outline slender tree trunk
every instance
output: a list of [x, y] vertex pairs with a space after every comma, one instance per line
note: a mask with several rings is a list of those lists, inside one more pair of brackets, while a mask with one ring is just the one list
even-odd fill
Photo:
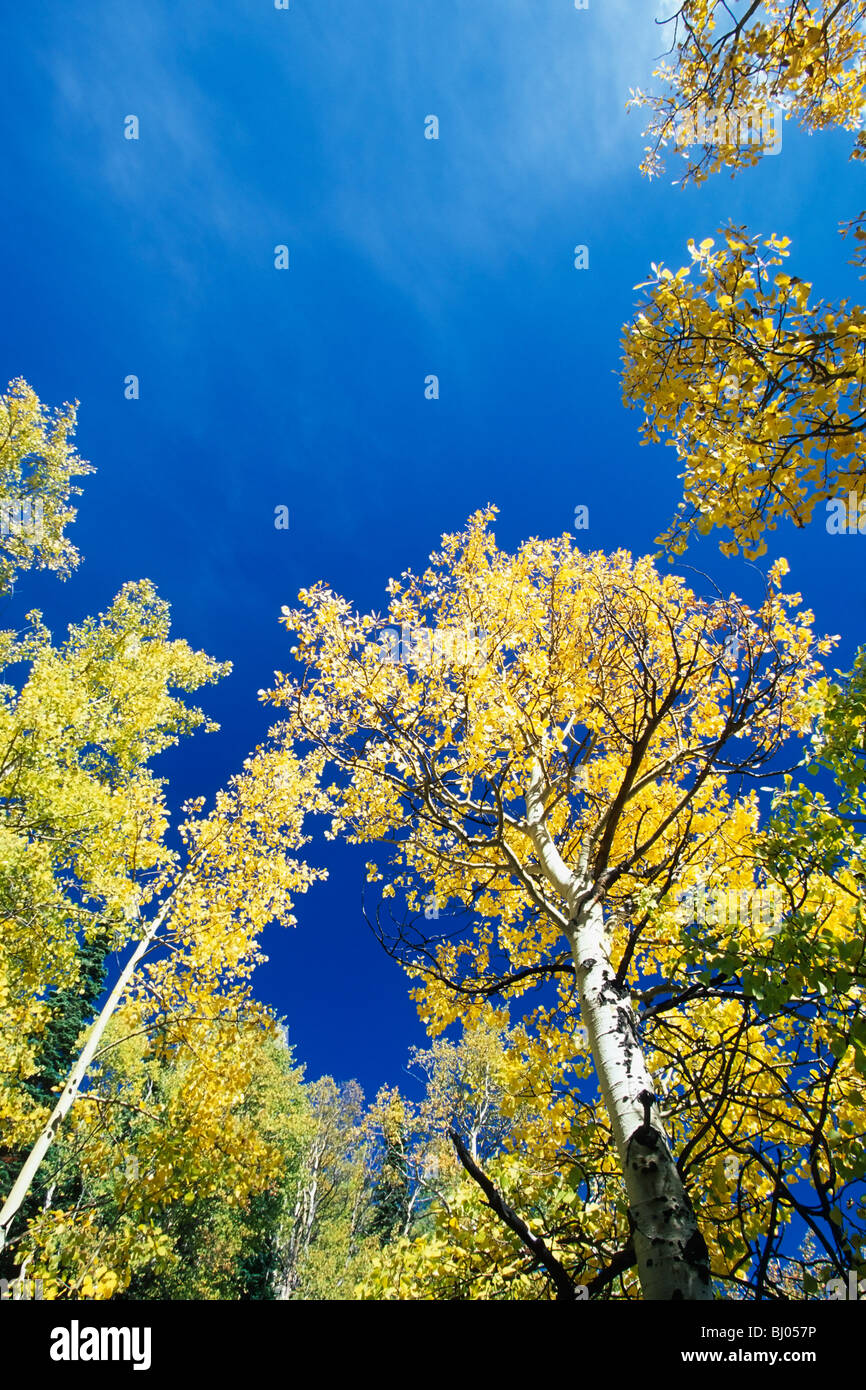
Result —
[[54, 1140], [61, 1124], [74, 1102], [110, 1019], [114, 1013], [141, 959], [156, 937], [167, 915], [171, 901], [169, 897], [152, 921], [130, 956], [119, 978], [92, 1026], [83, 1049], [69, 1074], [67, 1081], [50, 1117], [29, 1154], [0, 1212], [0, 1251], [5, 1246], [10, 1226], [26, 1198], [43, 1160]]
[[571, 942], [582, 1021], [586, 1027], [602, 1098], [608, 1112], [629, 1199], [629, 1218], [640, 1280], [645, 1300], [712, 1300], [707, 1250], [657, 1110], [653, 1109], [654, 1087], [638, 1040], [636, 1016], [627, 991], [618, 987], [609, 957], [602, 909], [598, 902], [591, 902], [574, 921]]
[[286, 1252], [282, 1259], [282, 1272], [277, 1286], [276, 1299], [287, 1301], [300, 1283], [302, 1263], [308, 1252], [312, 1237], [317, 1211], [318, 1178], [325, 1150], [318, 1134], [313, 1142], [311, 1167], [300, 1176]]
[[281, 1257], [281, 1272], [276, 1284], [275, 1295], [276, 1299], [282, 1301], [288, 1300], [300, 1280], [298, 1268], [302, 1222], [302, 1215], [306, 1198], [305, 1190], [299, 1186], [286, 1246], [286, 1252]]
[[708, 1253], [657, 1110], [653, 1113], [655, 1090], [638, 1038], [637, 1019], [627, 991], [616, 986], [603, 913], [585, 873], [572, 871], [562, 859], [545, 820], [543, 778], [539, 764], [534, 765], [527, 790], [525, 830], [532, 842], [544, 874], [566, 905], [569, 942], [574, 963], [578, 997], [601, 1093], [610, 1121], [629, 1200], [629, 1217], [642, 1292], [646, 1301], [681, 1300], [712, 1301]]
[[316, 1214], [317, 1206], [318, 1180], [318, 1164], [314, 1172], [312, 1182], [307, 1194], [307, 1209], [305, 1215], [305, 1222], [303, 1234], [303, 1251], [306, 1256], [310, 1246]]

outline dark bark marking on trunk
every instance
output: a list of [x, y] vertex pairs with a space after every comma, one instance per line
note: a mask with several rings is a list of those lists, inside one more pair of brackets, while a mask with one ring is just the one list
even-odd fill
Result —
[[684, 1247], [683, 1256], [687, 1263], [696, 1268], [699, 1277], [705, 1285], [709, 1283], [709, 1274], [708, 1270], [709, 1252], [705, 1241], [700, 1231], [695, 1229]]

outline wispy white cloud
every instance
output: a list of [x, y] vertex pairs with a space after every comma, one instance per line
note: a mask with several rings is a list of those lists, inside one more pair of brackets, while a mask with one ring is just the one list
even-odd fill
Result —
[[[650, 13], [638, 16], [629, 0], [601, 0], [588, 10], [576, 10], [564, 0], [499, 0], [456, 9], [437, 5], [373, 5], [365, 8], [366, 43], [359, 52], [354, 26], [329, 22], [337, 7], [324, 2], [308, 21], [316, 58], [313, 67], [322, 117], [319, 132], [332, 176], [331, 205], [345, 228], [380, 261], [393, 257], [395, 230], [424, 232], [439, 215], [438, 240], [474, 253], [484, 248], [493, 261], [525, 246], [527, 234], [551, 208], [601, 195], [634, 169], [640, 158], [640, 116], [624, 111], [629, 88], [648, 80], [661, 40]], [[434, 152], [423, 139], [422, 120], [429, 111], [441, 117], [440, 141]], [[400, 185], [389, 184], [388, 142], [398, 144], [403, 154]], [[430, 174], [433, 157], [441, 160], [448, 177]]]
[[[195, 300], [209, 291], [199, 247], [203, 238], [222, 242], [231, 258], [295, 237], [302, 244], [331, 237], [412, 300], [419, 313], [431, 312], [446, 288], [483, 269], [494, 276], [531, 249], [537, 227], [552, 217], [567, 216], [578, 234], [633, 175], [642, 150], [640, 114], [624, 110], [630, 87], [645, 85], [666, 39], [647, 9], [628, 0], [590, 0], [590, 9], [576, 10], [570, 0], [501, 0], [351, 3], [339, 0], [295, 0], [287, 13], [247, 0], [233, 6], [116, 5], [115, 0], [93, 0], [76, 20], [76, 43], [65, 32], [44, 58], [54, 83], [57, 114], [90, 142], [88, 178], [135, 219], [136, 240], [176, 278], [182, 298]], [[234, 43], [244, 79], [235, 89], [218, 69]], [[122, 138], [123, 117], [139, 114], [143, 132], [139, 148]], [[256, 105], [256, 74], [261, 69], [264, 91], [277, 94], [275, 110]], [[423, 140], [425, 115], [440, 116], [440, 141]], [[274, 187], [274, 151], [281, 151], [284, 175]], [[238, 151], [249, 151], [249, 168], [239, 165]], [[304, 171], [295, 182], [291, 171], [301, 161]], [[245, 137], [229, 150], [236, 129]], [[252, 103], [231, 94], [253, 92]]]
[[[214, 237], [236, 250], [248, 239], [251, 228], [278, 221], [278, 202], [271, 190], [243, 180], [225, 164], [220, 135], [233, 115], [200, 81], [201, 46], [208, 32], [204, 10], [185, 24], [172, 5], [130, 6], [96, 0], [77, 14], [74, 45], [64, 31], [42, 57], [52, 82], [57, 125], [69, 133], [69, 162], [80, 162], [83, 147], [87, 153], [87, 178], [95, 198], [108, 196], [134, 218], [137, 253], [148, 247], [191, 293], [202, 287], [201, 237]], [[130, 113], [140, 118], [140, 141], [124, 139], [124, 119]]]

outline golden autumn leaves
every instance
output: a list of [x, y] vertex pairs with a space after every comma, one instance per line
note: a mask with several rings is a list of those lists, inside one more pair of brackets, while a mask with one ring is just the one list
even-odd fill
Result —
[[[0, 1149], [4, 1203], [13, 1180], [25, 1176], [20, 1196], [4, 1208], [5, 1256], [43, 1280], [45, 1296], [109, 1297], [125, 1288], [136, 1270], [175, 1258], [166, 1213], [192, 1193], [242, 1205], [272, 1180], [281, 1158], [248, 1101], [256, 1070], [271, 1066], [276, 1020], [253, 999], [248, 979], [260, 958], [260, 931], [272, 921], [291, 923], [294, 898], [321, 875], [298, 855], [304, 844], [303, 817], [317, 807], [317, 762], [258, 748], [207, 810], [203, 798], [189, 803], [173, 848], [165, 781], [154, 774], [151, 760], [192, 732], [218, 727], [184, 697], [226, 675], [231, 668], [170, 635], [169, 608], [147, 580], [125, 585], [105, 612], [70, 627], [66, 640], [56, 646], [39, 613], [30, 613], [24, 633], [0, 633], [5, 680], [0, 692]], [[4, 551], [3, 584], [34, 563], [64, 572], [78, 560], [62, 529], [73, 518], [71, 477], [91, 470], [72, 448], [73, 407], [51, 415], [24, 382], [15, 382], [0, 400], [2, 490], [7, 499], [30, 487], [44, 525], [37, 545], [15, 532]], [[55, 1056], [58, 1009], [86, 990], [84, 947], [107, 960], [110, 979], [133, 951], [130, 981], [92, 1023], [95, 996], [52, 1062], [65, 1077], [86, 1037], [93, 1059], [64, 1088], [44, 1079], [46, 1049]]]
[[[391, 583], [388, 614], [362, 614], [322, 584], [302, 592], [298, 608], [284, 612], [299, 665], [297, 676], [281, 676], [268, 698], [285, 716], [272, 732], [290, 748], [310, 745], [325, 757], [322, 774], [332, 833], [383, 849], [387, 858], [369, 865], [369, 879], [383, 883], [382, 898], [405, 902], [405, 918], [396, 918], [391, 947], [414, 978], [421, 1019], [436, 1034], [459, 1018], [469, 1033], [484, 1021], [492, 999], [508, 1000], [520, 1019], [503, 1066], [517, 1095], [550, 1096], [502, 1154], [496, 1170], [507, 1194], [572, 1215], [563, 1173], [579, 1154], [586, 1171], [577, 1184], [587, 1211], [557, 1250], [591, 1278], [628, 1235], [619, 1198], [620, 1175], [604, 1109], [581, 1082], [593, 1077], [592, 1058], [576, 1042], [572, 975], [562, 948], [572, 909], [541, 876], [525, 817], [527, 783], [534, 764], [542, 769], [546, 820], [560, 855], [603, 897], [612, 960], [628, 989], [655, 1002], [645, 1041], [651, 1066], [668, 1075], [671, 1132], [687, 1152], [689, 1179], [718, 1278], [727, 1276], [760, 1226], [772, 1181], [751, 1153], [790, 1134], [793, 1117], [813, 1105], [810, 1083], [781, 1094], [776, 1081], [801, 1033], [798, 1019], [744, 1023], [750, 1009], [737, 983], [740, 956], [768, 952], [760, 932], [718, 933], [712, 949], [731, 954], [726, 973], [702, 972], [677, 897], [706, 879], [751, 892], [760, 872], [753, 845], [759, 824], [757, 798], [736, 779], [770, 774], [788, 739], [810, 733], [817, 711], [813, 685], [832, 640], [817, 640], [799, 595], [783, 593], [784, 560], [773, 566], [763, 601], [755, 610], [734, 598], [706, 600], [647, 558], [578, 552], [570, 537], [526, 541], [513, 555], [497, 548], [489, 508], [444, 540], [424, 573]], [[399, 1272], [386, 1257], [372, 1286], [380, 1292], [399, 1273], [404, 1296], [434, 1296], [477, 1268], [478, 1200], [462, 1188], [434, 1234], [400, 1249]], [[397, 626], [484, 630], [484, 662], [395, 662], [382, 630]], [[741, 1181], [740, 1152], [749, 1175], [739, 1199], [743, 1217], [737, 1236], [729, 1232], [730, 1199]], [[478, 1296], [500, 1296], [501, 1265], [481, 1281]], [[708, 1131], [700, 1118], [724, 1079], [724, 1092]]]
[[836, 308], [809, 302], [812, 286], [792, 275], [772, 272], [788, 254], [786, 237], [752, 238], [742, 227], [721, 230], [722, 246], [710, 238], [690, 247], [691, 264], [674, 273], [662, 267], [633, 324], [624, 333], [623, 397], [627, 406], [644, 408], [643, 443], [666, 437], [684, 466], [684, 499], [678, 517], [660, 539], [675, 555], [684, 552], [691, 531], [727, 530], [734, 537], [720, 545], [722, 552], [759, 556], [767, 551], [763, 535], [785, 517], [801, 528], [811, 520], [818, 503], [862, 486], [864, 473], [863, 432], [866, 421], [866, 311], [843, 300]]
[[[785, 1181], [809, 1180], [808, 1147], [826, 1198], [828, 1168], [847, 1163], [857, 1077], [843, 1026], [859, 999], [856, 972], [837, 967], [861, 926], [850, 904], [832, 901], [821, 924], [801, 923], [768, 946], [748, 932], [693, 935], [672, 904], [706, 879], [751, 892], [757, 877], [758, 801], [747, 779], [773, 767], [787, 740], [809, 734], [825, 703], [816, 679], [830, 643], [816, 640], [798, 595], [783, 594], [784, 562], [777, 562], [756, 610], [732, 598], [707, 600], [642, 557], [577, 553], [567, 537], [498, 550], [489, 508], [443, 539], [425, 574], [391, 581], [387, 626], [430, 636], [402, 660], [383, 637], [384, 620], [315, 584], [284, 614], [298, 667], [267, 696], [282, 721], [212, 805], [188, 804], [180, 854], [168, 848], [165, 792], [147, 762], [205, 720], [176, 695], [217, 678], [226, 668], [168, 637], [167, 610], [147, 583], [126, 586], [110, 610], [55, 648], [36, 614], [29, 635], [1, 634], [4, 659], [30, 662], [26, 682], [3, 690], [0, 867], [6, 914], [0, 954], [0, 1122], [7, 1151], [22, 1154], [46, 1116], [27, 1089], [51, 991], [77, 980], [77, 936], [110, 926], [115, 947], [129, 946], [161, 904], [165, 930], [126, 991], [67, 1124], [86, 1198], [32, 1211], [19, 1251], [53, 1296], [112, 1297], [142, 1268], [174, 1257], [163, 1213], [197, 1195], [242, 1204], [274, 1178], [285, 1132], [267, 1137], [246, 1108], [257, 1074], [266, 1073], [274, 1023], [249, 986], [267, 924], [293, 921], [293, 900], [322, 874], [304, 861], [311, 816], [325, 817], [326, 834], [375, 846], [368, 876], [408, 910], [395, 947], [414, 978], [421, 1017], [434, 1034], [459, 1018], [471, 1034], [499, 998], [524, 1011], [496, 1060], [498, 1082], [520, 1119], [499, 1156], [497, 1181], [554, 1229], [553, 1246], [591, 1278], [620, 1250], [629, 1232], [605, 1109], [589, 1090], [593, 1061], [578, 1043], [572, 977], [561, 943], [573, 905], [551, 890], [526, 827], [526, 784], [538, 768], [548, 828], [565, 863], [577, 866], [604, 905], [609, 949], [623, 989], [636, 994], [649, 1064], [664, 1080], [668, 1118], [718, 1277], [734, 1280], [781, 1179], [767, 1167], [767, 1151], [787, 1149]], [[789, 241], [732, 227], [689, 247], [690, 263], [675, 272], [659, 267], [625, 340], [624, 398], [645, 411], [645, 441], [670, 440], [685, 472], [682, 513], [660, 539], [676, 555], [694, 530], [729, 532], [722, 550], [759, 556], [780, 519], [807, 525], [818, 503], [862, 480], [864, 310], [813, 301], [811, 284], [783, 271]], [[680, 8], [677, 67], [659, 69], [673, 93], [656, 101], [648, 173], [683, 114], [748, 109], [776, 101], [811, 128], [859, 125], [863, 104], [863, 38], [839, 7], [766, 4], [758, 21], [724, 32], [724, 6], [692, 2]], [[69, 448], [74, 410], [50, 418], [26, 383], [15, 383], [1, 405], [3, 491], [42, 498], [41, 532], [10, 531], [0, 564], [0, 588], [32, 563], [66, 571], [78, 558], [64, 535], [73, 477], [89, 469]], [[378, 1266], [367, 1296], [443, 1296], [469, 1270], [482, 1297], [536, 1288], [467, 1185], [452, 1191], [434, 1232]], [[720, 140], [687, 168], [687, 179], [754, 164], [761, 154]], [[850, 868], [819, 888], [856, 897], [859, 879]], [[799, 997], [812, 1009], [832, 995], [833, 1005], [803, 1028]], [[443, 636], [484, 632], [476, 646]], [[814, 880], [803, 900], [817, 914]], [[120, 1143], [132, 1169], [114, 1161]]]
[[[677, 143], [677, 123], [688, 117], [692, 128], [705, 124], [707, 113], [749, 113], [775, 106], [786, 119], [796, 119], [810, 132], [836, 127], [860, 132], [866, 99], [866, 39], [863, 29], [866, 7], [859, 3], [841, 5], [828, 0], [807, 6], [796, 0], [769, 0], [760, 6], [744, 5], [739, 14], [720, 0], [685, 0], [662, 25], [675, 59], [661, 62], [654, 73], [668, 89], [661, 96], [636, 91], [628, 105], [649, 109], [651, 120], [644, 134], [650, 137], [641, 170], [652, 177], [664, 169], [663, 149]], [[721, 139], [707, 144], [698, 156], [679, 149], [687, 167], [678, 182], [701, 182], [724, 167], [736, 172], [753, 165], [762, 157], [760, 148]], [[862, 136], [858, 135], [852, 157], [862, 157]]]
[[652, 560], [576, 551], [570, 539], [526, 542], [513, 556], [496, 548], [489, 511], [475, 515], [463, 533], [445, 537], [426, 574], [394, 584], [387, 622], [424, 626], [482, 626], [488, 638], [485, 664], [396, 664], [378, 638], [386, 619], [358, 613], [323, 586], [304, 592], [302, 608], [285, 613], [304, 675], [281, 678], [268, 699], [287, 715], [273, 732], [290, 747], [308, 743], [326, 757], [323, 775], [332, 832], [365, 844], [390, 844], [388, 867], [368, 865], [369, 881], [384, 881], [383, 897], [401, 894], [414, 914], [429, 902], [474, 916], [469, 940], [445, 934], [418, 995], [425, 1020], [436, 1030], [481, 1006], [485, 986], [504, 973], [514, 975], [513, 995], [533, 988], [567, 921], [568, 909], [541, 881], [523, 818], [529, 768], [538, 759], [547, 785], [551, 826], [566, 858], [583, 862], [594, 883], [607, 876], [606, 901], [624, 905], [651, 882], [673, 884], [710, 853], [722, 864], [755, 823], [756, 805], [729, 797], [727, 772], [765, 769], [791, 736], [808, 730], [814, 711], [808, 692], [828, 643], [814, 641], [809, 613], [780, 591], [784, 562], [775, 565], [764, 604], [755, 612], [736, 600], [701, 600], [677, 577], [658, 574]]
[[[684, 497], [676, 519], [659, 539], [674, 554], [682, 554], [692, 531], [727, 533], [722, 553], [765, 554], [764, 533], [786, 518], [800, 528], [810, 522], [818, 503], [864, 491], [864, 342], [866, 310], [844, 299], [836, 306], [812, 298], [812, 285], [796, 275], [773, 270], [788, 256], [789, 238], [754, 234], [733, 225], [689, 248], [691, 263], [674, 272], [654, 266], [649, 295], [623, 333], [625, 403], [645, 411], [644, 442], [666, 438], [683, 466]], [[809, 133], [836, 128], [858, 133], [851, 158], [866, 155], [862, 128], [866, 107], [866, 7], [860, 4], [803, 6], [795, 0], [775, 0], [737, 12], [716, 0], [686, 0], [666, 22], [674, 56], [657, 68], [662, 94], [637, 93], [629, 104], [650, 109], [643, 173], [661, 173], [664, 147], [675, 145], [687, 164], [680, 183], [699, 183], [725, 167], [734, 175], [772, 151], [725, 133], [738, 130], [738, 117], [774, 107], [778, 121], [796, 121]], [[702, 132], [698, 150], [683, 148], [676, 132], [684, 125]], [[862, 214], [849, 222], [862, 261]]]

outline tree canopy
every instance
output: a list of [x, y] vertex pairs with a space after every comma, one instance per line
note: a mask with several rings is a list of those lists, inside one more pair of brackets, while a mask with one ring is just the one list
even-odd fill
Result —
[[[229, 674], [231, 666], [172, 635], [169, 606], [147, 578], [125, 583], [103, 612], [73, 624], [58, 642], [37, 610], [0, 642], [0, 1272], [38, 1279], [47, 1299], [798, 1300], [866, 1272], [862, 1091], [866, 1065], [864, 876], [866, 647], [844, 672], [826, 669], [839, 637], [823, 634], [778, 556], [743, 598], [703, 575], [688, 581], [651, 554], [580, 549], [570, 534], [499, 547], [492, 504], [443, 537], [425, 569], [390, 580], [383, 611], [362, 611], [320, 579], [282, 609], [292, 660], [251, 712], [250, 754], [222, 786], [179, 803], [154, 761], [185, 738], [218, 727], [189, 696]], [[659, 543], [672, 565], [697, 534], [721, 533], [724, 556], [763, 557], [769, 534], [861, 491], [866, 311], [846, 297], [826, 303], [796, 274], [788, 237], [729, 224], [688, 246], [688, 263], [674, 271], [656, 262], [622, 338], [623, 401], [642, 412], [642, 443], [672, 445], [682, 469], [683, 499]], [[650, 109], [643, 173], [660, 174], [667, 146], [684, 155], [683, 185], [745, 170], [778, 151], [783, 121], [856, 133], [851, 157], [864, 158], [864, 5], [687, 1], [665, 22], [673, 40], [656, 95], [636, 91], [630, 104]], [[404, 969], [430, 1045], [411, 1049], [402, 1082], [367, 1098], [355, 1079], [307, 1076], [280, 1018], [255, 997], [266, 929], [294, 925], [297, 900], [326, 875], [315, 849], [326, 842], [367, 847], [366, 912], [381, 944]], [[72, 447], [77, 406], [50, 410], [21, 378], [0, 397], [0, 596], [32, 567], [67, 576], [80, 559], [66, 532], [87, 464]], [[865, 213], [847, 223], [862, 265]]]

